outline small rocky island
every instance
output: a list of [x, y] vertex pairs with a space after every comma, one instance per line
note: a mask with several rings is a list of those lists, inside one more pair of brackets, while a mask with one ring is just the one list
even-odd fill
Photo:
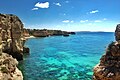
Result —
[[95, 66], [94, 69], [93, 80], [120, 80], [120, 24], [118, 24], [115, 31], [115, 37], [116, 41], [109, 44], [108, 48], [107, 49], [105, 54], [101, 57], [100, 62], [100, 63]]

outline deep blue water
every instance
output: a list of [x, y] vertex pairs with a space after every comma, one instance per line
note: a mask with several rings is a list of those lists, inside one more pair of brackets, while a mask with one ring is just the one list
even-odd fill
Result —
[[105, 52], [106, 47], [107, 47], [110, 42], [114, 41], [114, 33], [106, 32], [80, 32], [75, 35], [71, 35], [68, 37], [58, 36], [54, 36], [42, 38], [34, 38], [27, 40], [25, 45], [29, 47], [30, 49], [30, 55], [27, 55], [24, 59], [24, 60], [20, 62], [19, 67], [22, 71], [24, 75], [24, 80], [92, 80], [93, 71], [93, 67], [98, 63], [100, 58]]

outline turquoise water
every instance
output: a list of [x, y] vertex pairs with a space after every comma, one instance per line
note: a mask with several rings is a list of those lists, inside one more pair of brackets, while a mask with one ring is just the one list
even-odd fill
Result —
[[93, 67], [98, 63], [101, 56], [104, 53], [107, 46], [110, 42], [114, 41], [114, 33], [102, 32], [80, 32], [75, 35], [72, 35], [68, 37], [59, 36], [55, 36], [42, 38], [35, 38], [27, 40], [25, 45], [29, 47], [30, 49], [30, 55], [25, 56], [24, 60], [20, 62], [19, 67], [22, 71], [24, 76], [24, 80], [92, 80], [93, 71]]

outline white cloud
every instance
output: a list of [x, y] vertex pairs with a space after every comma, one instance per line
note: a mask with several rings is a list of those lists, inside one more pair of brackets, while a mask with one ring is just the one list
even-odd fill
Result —
[[[104, 21], [104, 19], [102, 20], [96, 20], [92, 21], [86, 20], [81, 20], [80, 23], [87, 23], [85, 22], [90, 23], [99, 23], [103, 21]], [[106, 20], [106, 19], [105, 18], [105, 20]]]
[[31, 10], [38, 10], [38, 8], [34, 8]]
[[81, 20], [80, 23], [88, 22], [88, 20]]
[[71, 20], [65, 20], [61, 22], [65, 23], [73, 23], [75, 21]]
[[107, 20], [105, 17], [103, 20]]
[[69, 3], [69, 1], [65, 1], [65, 3]]
[[96, 20], [93, 22], [103, 22], [100, 20]]
[[98, 10], [93, 10], [95, 11], [91, 11], [90, 14], [93, 14], [99, 12]]
[[52, 3], [58, 6], [61, 6], [61, 4], [59, 3]]
[[35, 7], [42, 8], [49, 8], [49, 2], [47, 2], [41, 3], [39, 2], [35, 4]]

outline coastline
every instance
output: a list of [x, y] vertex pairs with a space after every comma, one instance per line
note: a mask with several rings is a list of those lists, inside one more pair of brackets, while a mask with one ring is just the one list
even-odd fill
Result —
[[[18, 63], [18, 61], [23, 60], [24, 54], [29, 53], [29, 48], [25, 47], [24, 44], [27, 39], [39, 37], [57, 36], [69, 36], [70, 34], [74, 35], [76, 33], [74, 32], [69, 32], [58, 30], [49, 30], [45, 29], [41, 30], [37, 29], [38, 30], [33, 29], [33, 30], [26, 29], [25, 28], [23, 32], [23, 27], [24, 27], [22, 22], [21, 21], [18, 17], [14, 15], [0, 14], [1, 21], [0, 32], [0, 57], [1, 62], [0, 69], [1, 69], [0, 74], [2, 80], [23, 80], [23, 76], [21, 72], [17, 67]], [[119, 64], [120, 48], [120, 33], [120, 24], [118, 25], [117, 25], [115, 33], [116, 42], [112, 42], [108, 47], [105, 54], [101, 57], [100, 62], [97, 66], [95, 66], [94, 70], [94, 74], [93, 76], [94, 80], [99, 80], [97, 79], [104, 80], [119, 80], [120, 78], [118, 74], [116, 74], [120, 72], [117, 72], [120, 66]], [[104, 69], [108, 71], [110, 72], [108, 72], [104, 71]], [[111, 64], [111, 62], [113, 63], [115, 64]], [[112, 70], [114, 67], [114, 71]], [[105, 75], [100, 75], [103, 74]], [[16, 22], [18, 23], [15, 23]]]
[[25, 37], [25, 39], [36, 38], [35, 36], [28, 36], [30, 37]]
[[[65, 31], [57, 30], [45, 30], [47, 29], [42, 30], [36, 29], [38, 30], [30, 30], [30, 31], [26, 29], [24, 29], [24, 26], [22, 22], [16, 15], [8, 14], [0, 14], [0, 19], [1, 17], [0, 22], [1, 22], [0, 31], [0, 58], [3, 58], [1, 59], [0, 60], [2, 60], [1, 63], [0, 69], [3, 69], [0, 72], [0, 77], [2, 74], [2, 79], [0, 80], [23, 80], [23, 76], [21, 72], [17, 67], [18, 67], [17, 64], [18, 66], [18, 61], [23, 60], [24, 56], [24, 54], [28, 54], [29, 52], [29, 48], [24, 46], [24, 44], [27, 39], [39, 37], [49, 37], [47, 36], [52, 35], [56, 36], [61, 35], [69, 36], [69, 34], [75, 34], [74, 32], [70, 32], [70, 33]], [[5, 55], [5, 54], [8, 56], [3, 57], [1, 57]], [[6, 66], [6, 65], [10, 65], [11, 66]], [[11, 56], [11, 58], [8, 57]], [[13, 76], [16, 75], [18, 76]]]

